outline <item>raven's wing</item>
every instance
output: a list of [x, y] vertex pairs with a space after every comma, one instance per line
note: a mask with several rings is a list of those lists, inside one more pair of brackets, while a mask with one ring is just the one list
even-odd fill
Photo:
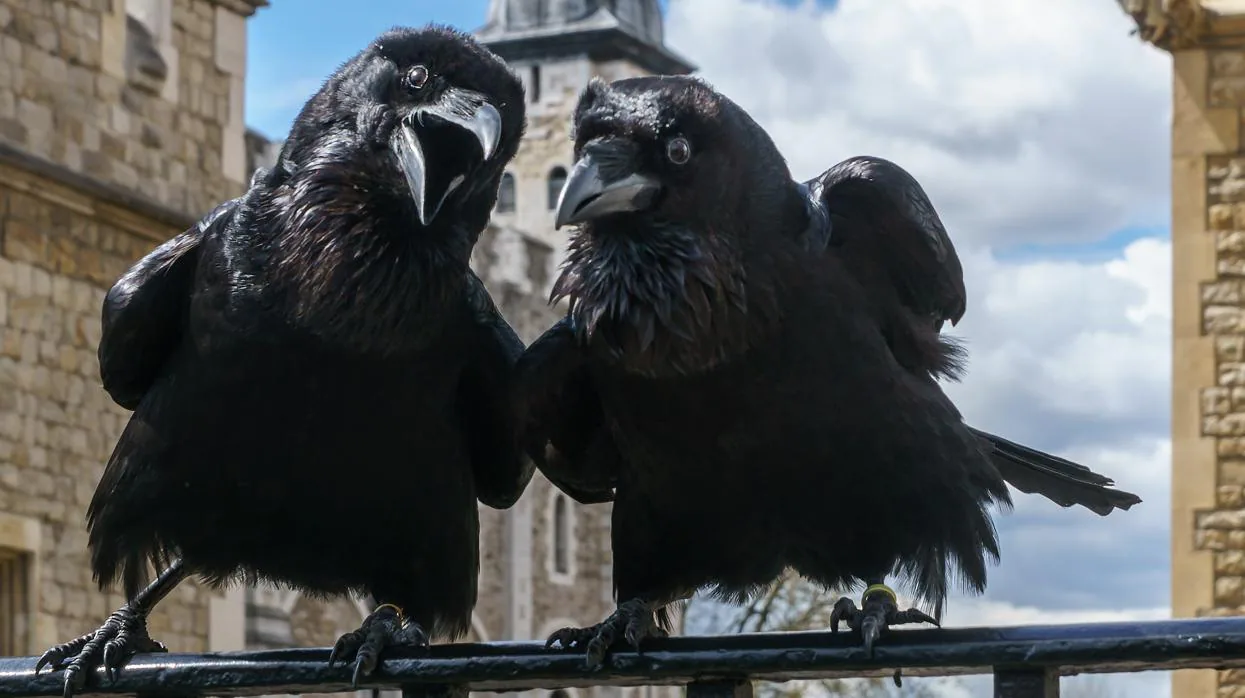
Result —
[[914, 316], [925, 319], [938, 331], [946, 321], [956, 324], [964, 314], [967, 300], [961, 264], [946, 230], [922, 187], [906, 170], [891, 162], [877, 157], [859, 156], [844, 160], [817, 177], [804, 183], [814, 215], [804, 241], [811, 251], [826, 250], [838, 256], [869, 293], [894, 298]]
[[121, 276], [106, 294], [102, 309], [102, 332], [98, 352], [99, 367], [103, 387], [117, 404], [129, 410], [135, 409], [159, 376], [167, 360], [181, 342], [198, 261], [200, 244], [204, 237], [229, 225], [234, 216], [239, 199], [233, 199], [218, 206], [194, 226], [167, 241], [143, 257]]
[[[875, 300], [886, 339], [898, 362], [911, 372], [957, 379], [963, 356], [960, 346], [939, 334], [944, 322], [958, 323], [966, 309], [966, 294], [961, 264], [946, 231], [923, 188], [906, 170], [887, 160], [860, 155], [840, 162], [818, 177], [803, 183], [811, 220], [801, 240], [810, 254], [829, 254], [838, 257], [871, 299]], [[987, 453], [1009, 484], [1023, 492], [1041, 494], [1063, 507], [1079, 504], [1103, 516], [1117, 508], [1126, 509], [1141, 501], [1135, 494], [1108, 488], [1114, 482], [1083, 466], [974, 428]]]
[[621, 457], [605, 423], [603, 408], [568, 317], [555, 324], [527, 348], [519, 362], [514, 399], [524, 446], [544, 476], [563, 492], [583, 505], [613, 501]]
[[981, 439], [988, 444], [986, 449], [999, 472], [1010, 485], [1025, 493], [1041, 495], [1063, 507], [1082, 506], [1101, 516], [1106, 516], [1116, 509], [1127, 510], [1142, 500], [1136, 494], [1112, 488], [1113, 480], [1097, 473], [1085, 466], [1011, 441], [993, 434], [969, 427]]
[[506, 509], [518, 501], [528, 485], [534, 472], [534, 465], [524, 456], [510, 403], [516, 363], [524, 350], [524, 343], [498, 310], [483, 283], [474, 272], [468, 270], [467, 301], [472, 317], [474, 331], [467, 362], [459, 384], [457, 399], [459, 419], [465, 434], [479, 502], [497, 509]]

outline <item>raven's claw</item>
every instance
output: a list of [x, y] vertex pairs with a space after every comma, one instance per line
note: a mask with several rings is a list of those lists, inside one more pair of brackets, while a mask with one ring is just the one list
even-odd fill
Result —
[[335, 644], [329, 658], [330, 667], [339, 659], [346, 661], [354, 657], [354, 669], [352, 675], [352, 687], [357, 687], [359, 678], [369, 676], [377, 666], [380, 654], [385, 648], [401, 646], [419, 648], [426, 648], [430, 642], [427, 634], [419, 624], [413, 621], [403, 622], [401, 611], [391, 604], [383, 604], [373, 611], [364, 621], [359, 629], [341, 636]]
[[643, 639], [667, 637], [668, 633], [657, 624], [651, 607], [643, 600], [633, 599], [619, 605], [616, 611], [599, 624], [584, 628], [567, 627], [554, 632], [546, 641], [545, 647], [550, 648], [556, 641], [563, 650], [586, 648], [587, 669], [600, 666], [609, 650], [616, 644], [620, 637], [638, 653]]
[[839, 622], [845, 620], [852, 629], [862, 634], [863, 644], [870, 657], [872, 657], [874, 644], [881, 634], [891, 626], [916, 623], [928, 623], [938, 626], [938, 621], [916, 608], [900, 611], [897, 605], [895, 593], [884, 585], [872, 585], [862, 597], [863, 609], [859, 609], [849, 597], [840, 598], [834, 605], [830, 620], [831, 631], [837, 633]]
[[85, 686], [87, 677], [102, 665], [109, 680], [114, 682], [120, 670], [131, 657], [138, 653], [167, 652], [167, 648], [149, 636], [146, 624], [146, 614], [134, 611], [128, 603], [112, 614], [99, 629], [49, 649], [38, 660], [35, 667], [36, 674], [46, 665], [55, 671], [65, 667], [64, 698], [69, 698]]

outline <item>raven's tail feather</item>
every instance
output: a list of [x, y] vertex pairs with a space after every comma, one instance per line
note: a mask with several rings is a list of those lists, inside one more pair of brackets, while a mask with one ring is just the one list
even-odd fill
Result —
[[1097, 473], [1082, 465], [1022, 445], [992, 434], [970, 427], [971, 432], [990, 444], [989, 454], [994, 464], [1008, 484], [1025, 493], [1041, 495], [1063, 507], [1082, 506], [1101, 516], [1106, 516], [1116, 509], [1127, 510], [1142, 500], [1135, 494], [1112, 488], [1113, 480]]

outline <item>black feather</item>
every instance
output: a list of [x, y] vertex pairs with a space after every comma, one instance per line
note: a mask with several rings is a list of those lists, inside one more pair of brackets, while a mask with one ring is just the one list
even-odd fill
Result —
[[[236, 579], [265, 580], [320, 596], [355, 592], [397, 605], [436, 636], [456, 637], [468, 630], [478, 575], [477, 500], [501, 508], [524, 492], [533, 467], [521, 454], [508, 398], [512, 370], [524, 347], [467, 265], [471, 250], [493, 206], [504, 165], [514, 156], [525, 124], [520, 82], [503, 63], [467, 35], [444, 27], [390, 30], [339, 69], [303, 107], [273, 169], [254, 175], [248, 193], [221, 206], [198, 225], [150, 253], [119, 280], [105, 300], [100, 365], [107, 392], [120, 404], [135, 411], [117, 444], [88, 509], [92, 569], [102, 588], [121, 578], [132, 598], [146, 579], [148, 562], [160, 567], [180, 557], [186, 568], [216, 586]], [[407, 107], [421, 99], [432, 99], [446, 84], [482, 92], [503, 115], [497, 153], [487, 162], [463, 152], [456, 161], [468, 174], [428, 228], [420, 227], [410, 189], [387, 143]], [[430, 97], [401, 92], [399, 77], [411, 64], [427, 64], [436, 81]]]
[[[804, 247], [813, 256], [828, 255], [837, 259], [865, 290], [869, 305], [897, 361], [914, 374], [960, 380], [967, 353], [956, 339], [939, 334], [945, 321], [955, 325], [965, 313], [966, 295], [961, 265], [951, 240], [921, 185], [899, 165], [880, 158], [860, 156], [847, 159], [802, 185], [812, 224], [800, 230]], [[1141, 500], [1134, 494], [1108, 488], [1114, 483], [1081, 465], [1015, 443], [986, 432], [972, 430], [982, 438], [984, 449], [1007, 482], [1022, 492], [1039, 494], [1064, 507], [1079, 505], [1105, 516], [1115, 509], [1127, 509]]]

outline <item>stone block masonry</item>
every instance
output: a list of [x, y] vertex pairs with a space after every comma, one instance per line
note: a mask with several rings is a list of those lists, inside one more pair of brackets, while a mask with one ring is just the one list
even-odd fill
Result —
[[170, 70], [162, 80], [135, 78], [127, 67], [126, 50], [133, 37], [127, 33], [125, 3], [106, 0], [3, 0], [0, 4], [0, 141], [95, 179], [129, 189], [167, 207], [197, 218], [217, 203], [242, 192], [243, 164], [228, 173], [222, 160], [232, 151], [243, 152], [241, 129], [234, 112], [241, 112], [241, 92], [233, 85], [240, 79], [220, 66], [231, 67], [217, 36], [217, 14], [228, 11], [207, 0], [176, 0], [171, 3], [171, 22], [159, 39]]
[[[100, 313], [104, 292], [127, 266], [176, 230], [151, 225], [121, 210], [11, 168], [0, 168], [0, 512], [38, 527], [38, 549], [31, 551], [40, 569], [34, 590], [36, 602], [26, 652], [37, 652], [95, 627], [124, 600], [119, 593], [101, 594], [91, 578], [84, 513], [106, 461], [129, 413], [114, 404], [101, 388], [95, 351], [100, 335]], [[206, 651], [209, 592], [186, 582], [160, 605], [150, 621], [152, 635], [176, 651]]]
[[[1173, 202], [1174, 284], [1186, 279], [1187, 301], [1197, 309], [1200, 350], [1210, 356], [1195, 356], [1190, 344], [1181, 351], [1184, 290], [1174, 291], [1176, 302], [1176, 368], [1174, 372], [1174, 445], [1182, 441], [1182, 414], [1182, 391], [1196, 391], [1197, 437], [1213, 447], [1206, 452], [1213, 466], [1204, 473], [1196, 472], [1194, 454], [1202, 448], [1186, 440], [1187, 446], [1174, 448], [1174, 536], [1191, 533], [1190, 558], [1181, 558], [1181, 549], [1190, 543], [1174, 539], [1173, 605], [1203, 616], [1238, 615], [1245, 613], [1245, 152], [1240, 141], [1245, 114], [1245, 50], [1187, 50], [1176, 54], [1177, 95], [1173, 144], [1178, 164], [1183, 155], [1186, 166], [1173, 169]], [[1219, 698], [1245, 698], [1245, 672], [1219, 672], [1214, 685]], [[1200, 590], [1178, 588], [1194, 555], [1209, 588]], [[1193, 678], [1176, 682], [1175, 695], [1199, 695]], [[1190, 513], [1192, 520], [1180, 520], [1181, 508]], [[1200, 484], [1195, 495], [1189, 484]]]

